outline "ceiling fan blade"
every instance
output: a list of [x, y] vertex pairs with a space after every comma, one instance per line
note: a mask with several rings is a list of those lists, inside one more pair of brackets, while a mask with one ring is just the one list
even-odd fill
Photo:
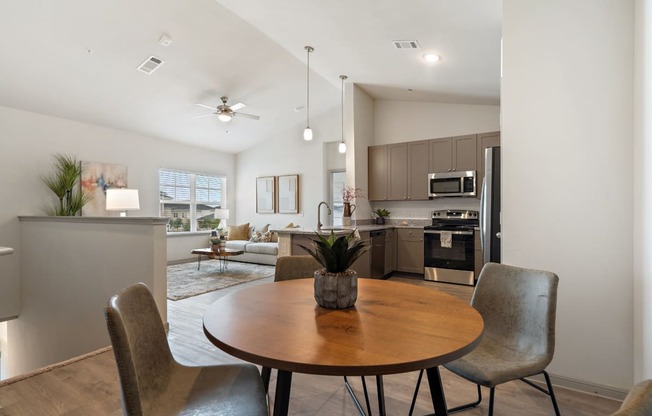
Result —
[[205, 105], [200, 103], [196, 103], [197, 106], [199, 106], [213, 110], [215, 110], [216, 107], [212, 106]]
[[196, 118], [208, 116], [212, 115], [216, 115], [218, 113], [208, 113], [206, 114], [202, 114], [193, 116], [192, 118]]
[[260, 118], [260, 116], [249, 114], [238, 112], [236, 113], [234, 113], [234, 115], [241, 116], [247, 118], [253, 119], [255, 120], [259, 120]]
[[236, 111], [243, 108], [247, 106], [246, 104], [242, 103], [237, 103], [230, 107], [232, 111]]

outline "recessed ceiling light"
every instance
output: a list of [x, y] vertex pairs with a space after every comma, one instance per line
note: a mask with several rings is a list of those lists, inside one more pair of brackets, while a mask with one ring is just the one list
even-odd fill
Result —
[[438, 55], [430, 53], [426, 54], [424, 54], [423, 57], [426, 61], [432, 63], [436, 62], [440, 60], [440, 58]]

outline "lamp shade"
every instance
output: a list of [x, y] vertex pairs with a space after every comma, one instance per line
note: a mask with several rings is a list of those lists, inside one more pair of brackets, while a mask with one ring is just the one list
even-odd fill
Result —
[[126, 210], [136, 210], [140, 209], [138, 191], [137, 189], [114, 188], [116, 189], [107, 189], [106, 198], [106, 211], [121, 211], [121, 216], [126, 216]]
[[214, 218], [219, 219], [229, 219], [229, 210], [227, 209], [215, 209], [215, 211]]

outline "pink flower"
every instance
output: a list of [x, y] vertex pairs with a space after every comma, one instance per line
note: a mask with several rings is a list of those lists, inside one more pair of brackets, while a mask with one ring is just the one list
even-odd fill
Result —
[[360, 188], [356, 188], [349, 186], [342, 188], [342, 196], [343, 202], [351, 202], [353, 199], [358, 198], [365, 198], [366, 196], [364, 191]]

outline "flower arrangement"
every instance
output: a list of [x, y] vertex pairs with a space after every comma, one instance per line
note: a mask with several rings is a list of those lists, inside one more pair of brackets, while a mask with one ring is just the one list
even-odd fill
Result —
[[356, 188], [349, 186], [347, 186], [343, 188], [342, 192], [342, 196], [343, 202], [348, 202], [350, 203], [353, 199], [360, 198], [365, 198], [366, 196], [364, 191], [360, 188]]

